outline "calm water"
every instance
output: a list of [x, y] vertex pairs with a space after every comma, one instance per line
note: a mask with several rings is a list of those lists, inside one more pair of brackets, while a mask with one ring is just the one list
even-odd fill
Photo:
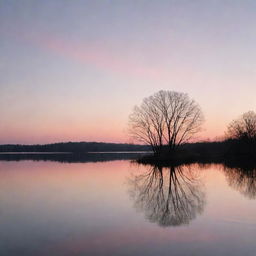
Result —
[[13, 161], [0, 161], [0, 256], [14, 256], [67, 255], [190, 255], [231, 255], [256, 256], [256, 177], [255, 171], [244, 172], [238, 169], [232, 169], [219, 165], [209, 165], [205, 166], [193, 165], [180, 167], [175, 169], [171, 168], [158, 169], [131, 164], [128, 160], [91, 163], [63, 163], [25, 160], [17, 162]]

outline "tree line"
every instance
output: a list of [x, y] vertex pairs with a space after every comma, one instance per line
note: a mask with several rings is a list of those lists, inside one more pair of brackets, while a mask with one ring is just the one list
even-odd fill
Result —
[[4, 145], [0, 145], [0, 152], [98, 152], [125, 151], [146, 151], [150, 150], [150, 147], [146, 145], [124, 144], [113, 143], [91, 142], [60, 142], [62, 143], [57, 143], [41, 145], [16, 145], [10, 144]]
[[[170, 154], [174, 152], [183, 145], [191, 141], [200, 130], [204, 121], [204, 117], [201, 109], [199, 105], [185, 93], [170, 91], [164, 91], [162, 90], [146, 98], [144, 98], [140, 106], [135, 106], [129, 118], [129, 132], [131, 137], [136, 141], [149, 145], [156, 156], [167, 150]], [[226, 134], [226, 140], [232, 140], [237, 142], [232, 144], [235, 145], [236, 151], [239, 149], [245, 150], [246, 148], [248, 152], [256, 152], [256, 115], [253, 111], [249, 111], [229, 124]]]

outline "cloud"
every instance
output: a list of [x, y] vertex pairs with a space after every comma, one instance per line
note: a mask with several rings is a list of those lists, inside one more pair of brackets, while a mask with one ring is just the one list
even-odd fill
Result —
[[162, 68], [153, 66], [148, 64], [135, 54], [133, 57], [127, 55], [125, 51], [122, 53], [113, 50], [106, 47], [103, 47], [96, 44], [80, 43], [78, 44], [68, 40], [64, 40], [53, 36], [44, 36], [46, 35], [35, 38], [30, 38], [29, 40], [39, 47], [47, 50], [71, 60], [83, 64], [89, 65], [100, 70], [104, 72], [109, 72], [113, 74], [118, 74], [128, 76], [132, 76], [140, 78], [153, 79], [157, 80], [162, 79], [168, 76], [168, 72], [167, 72]]

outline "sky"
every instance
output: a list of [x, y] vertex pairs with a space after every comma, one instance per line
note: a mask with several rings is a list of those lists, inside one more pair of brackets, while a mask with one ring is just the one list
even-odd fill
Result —
[[256, 1], [252, 0], [196, 0], [192, 1], [178, 0], [128, 0], [93, 0], [89, 1], [51, 0], [38, 1], [30, 0], [0, 0], [0, 144], [9, 143], [24, 143], [29, 144], [68, 141], [132, 142], [127, 133], [128, 117], [135, 105], [139, 105], [144, 98], [160, 90], [168, 90], [186, 93], [200, 105], [205, 117], [205, 121], [202, 132], [196, 136], [198, 140], [212, 140], [223, 136], [228, 124], [243, 113], [251, 110], [256, 111], [256, 53], [255, 49], [256, 41]]

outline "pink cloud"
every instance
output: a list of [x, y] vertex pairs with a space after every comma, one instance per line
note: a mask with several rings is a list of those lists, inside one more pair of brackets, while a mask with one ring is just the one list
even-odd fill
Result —
[[168, 76], [168, 72], [163, 69], [159, 67], [152, 67], [141, 62], [139, 58], [134, 57], [132, 58], [126, 54], [121, 54], [114, 51], [98, 45], [94, 44], [83, 43], [77, 44], [70, 41], [57, 38], [53, 36], [43, 36], [39, 38], [30, 38], [28, 39], [38, 46], [44, 49], [49, 50], [58, 55], [66, 57], [68, 59], [74, 60], [80, 63], [92, 66], [107, 72], [116, 73], [144, 78], [157, 79], [161, 79]]

